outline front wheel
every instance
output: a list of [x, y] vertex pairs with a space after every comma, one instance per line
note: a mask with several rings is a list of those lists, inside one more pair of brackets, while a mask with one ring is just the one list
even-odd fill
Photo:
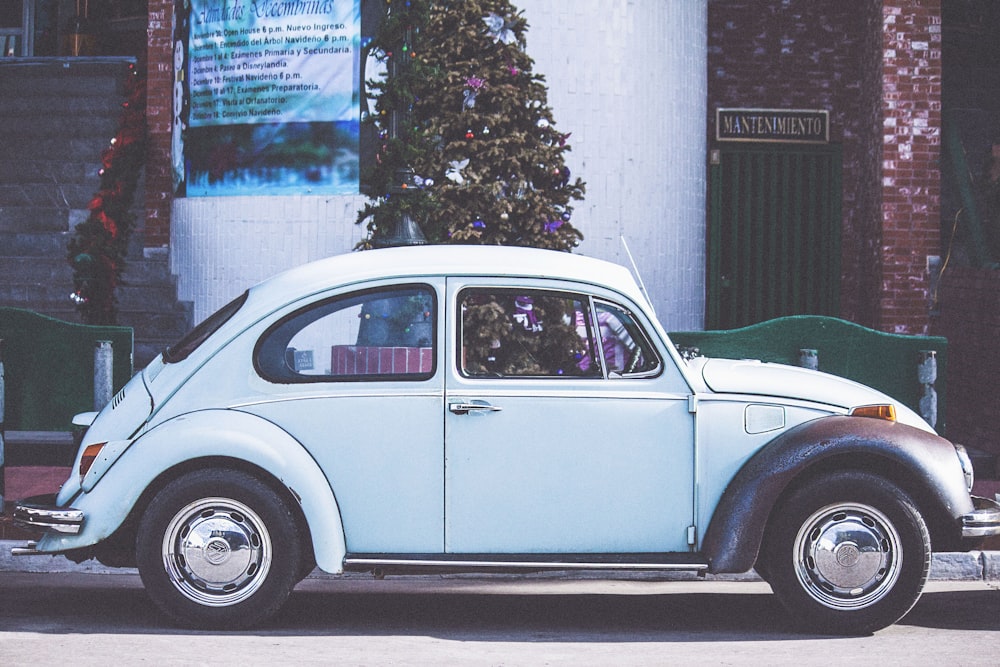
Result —
[[206, 469], [186, 475], [169, 484], [156, 495], [142, 519], [137, 539], [137, 561], [140, 574], [149, 595], [159, 608], [176, 623], [192, 627], [230, 629], [250, 627], [273, 615], [281, 606], [298, 580], [302, 560], [295, 519], [282, 499], [268, 486], [256, 478], [241, 472], [217, 469]]
[[763, 556], [768, 580], [774, 592], [794, 617], [811, 630], [834, 634], [866, 634], [893, 624], [908, 612], [919, 598], [928, 575], [931, 557], [931, 548], [928, 530], [914, 503], [902, 489], [880, 476], [858, 471], [843, 471], [818, 478], [799, 489], [783, 501], [768, 530]]

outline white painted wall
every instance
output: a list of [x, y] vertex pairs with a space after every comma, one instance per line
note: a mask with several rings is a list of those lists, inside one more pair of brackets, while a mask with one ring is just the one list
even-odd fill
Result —
[[[520, 0], [517, 4], [529, 22], [528, 53], [535, 59], [535, 71], [546, 76], [550, 104], [560, 131], [572, 133], [567, 161], [571, 171], [587, 182], [586, 200], [577, 203], [573, 221], [586, 237], [576, 252], [629, 264], [619, 237], [625, 236], [662, 322], [669, 329], [698, 329], [703, 326], [705, 258], [705, 156], [707, 8], [704, 0]], [[353, 222], [365, 199], [359, 196], [339, 197], [296, 196], [175, 199], [171, 227], [171, 257], [181, 299], [194, 301], [194, 318], [198, 322], [251, 284], [288, 267], [333, 254], [351, 251], [364, 231]]]

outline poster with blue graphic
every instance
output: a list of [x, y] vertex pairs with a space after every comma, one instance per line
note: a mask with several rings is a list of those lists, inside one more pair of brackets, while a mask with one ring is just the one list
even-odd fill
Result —
[[359, 187], [360, 0], [183, 0], [184, 13], [175, 20], [174, 177], [177, 192], [188, 197], [238, 195], [357, 194]]

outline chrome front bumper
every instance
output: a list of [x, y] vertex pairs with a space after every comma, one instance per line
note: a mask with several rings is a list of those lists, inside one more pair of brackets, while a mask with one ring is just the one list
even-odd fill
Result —
[[989, 499], [976, 496], [972, 496], [975, 509], [961, 517], [962, 533], [962, 538], [976, 538], [1000, 535], [1000, 503]]
[[84, 512], [73, 508], [55, 506], [55, 494], [46, 495], [30, 497], [15, 504], [12, 514], [13, 521], [15, 525], [44, 532], [66, 534], [77, 534], [81, 531], [84, 521]]

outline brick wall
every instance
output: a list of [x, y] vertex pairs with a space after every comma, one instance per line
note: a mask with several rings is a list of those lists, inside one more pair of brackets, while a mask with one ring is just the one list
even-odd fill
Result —
[[934, 319], [933, 334], [948, 337], [949, 347], [947, 436], [958, 443], [1000, 455], [1000, 426], [996, 418], [1000, 411], [1000, 393], [995, 390], [1000, 373], [1000, 271], [962, 267], [947, 267], [939, 283], [937, 299], [940, 314]]
[[172, 33], [173, 0], [148, 0], [149, 22], [147, 34], [148, 40], [147, 118], [149, 143], [146, 167], [145, 207], [146, 215], [144, 242], [147, 247], [166, 246], [169, 242], [170, 212], [172, 196], [171, 155], [172, 87], [173, 82]]
[[882, 101], [883, 121], [881, 279], [876, 327], [886, 331], [907, 334], [927, 334], [929, 327], [930, 286], [927, 257], [940, 254], [940, 174], [939, 167], [941, 111], [941, 0], [884, 0], [883, 5], [883, 30]]
[[709, 0], [709, 141], [714, 135], [714, 112], [717, 107], [820, 108], [830, 109], [831, 141], [843, 145], [843, 207], [841, 316], [861, 324], [894, 333], [926, 334], [929, 326], [929, 291], [928, 256], [940, 254], [940, 178], [938, 167], [941, 109], [940, 0], [792, 0], [764, 3], [753, 0]]
[[873, 287], [878, 285], [881, 274], [882, 204], [882, 190], [880, 186], [883, 131], [882, 92], [882, 35], [883, 17], [880, 3], [865, 3], [864, 36], [861, 43], [859, 71], [861, 75], [858, 100], [858, 126], [867, 130], [858, 134], [856, 154], [859, 162], [852, 167], [857, 177], [856, 184], [865, 184], [852, 192], [847, 190], [845, 182], [844, 199], [845, 211], [852, 210], [856, 215], [844, 217], [844, 237], [852, 240], [851, 248], [858, 252], [853, 260], [845, 260], [842, 265], [846, 270], [841, 281], [845, 287], [842, 292], [853, 296], [850, 301], [842, 304], [842, 317], [871, 328], [875, 328], [880, 304], [878, 297], [881, 292]]
[[841, 316], [871, 326], [873, 308], [864, 299], [878, 279], [873, 254], [877, 254], [877, 237], [880, 200], [878, 184], [881, 115], [878, 106], [881, 93], [881, 43], [879, 39], [881, 21], [880, 0], [791, 0], [763, 3], [758, 0], [708, 0], [708, 139], [714, 146], [716, 108], [723, 107], [804, 109], [826, 109], [830, 111], [830, 141], [842, 145], [843, 165], [843, 207]]

